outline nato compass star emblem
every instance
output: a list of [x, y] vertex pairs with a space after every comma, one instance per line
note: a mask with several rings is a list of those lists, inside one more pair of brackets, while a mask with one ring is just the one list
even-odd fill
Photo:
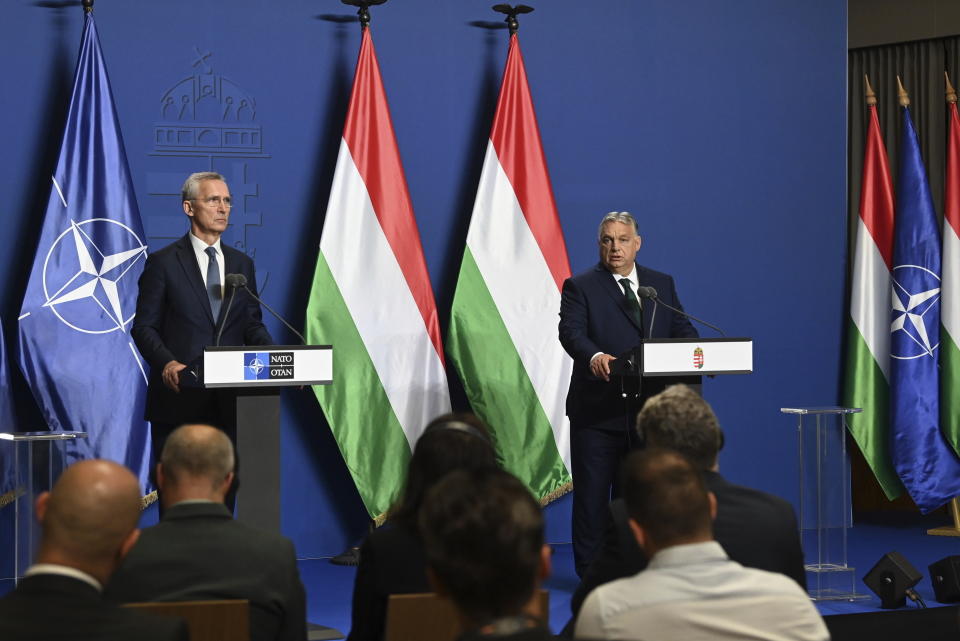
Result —
[[[940, 278], [933, 272], [923, 267], [915, 265], [903, 265], [893, 268], [892, 299], [893, 320], [891, 326], [891, 358], [906, 360], [927, 356], [934, 357], [934, 352], [939, 346], [939, 331], [937, 326], [939, 322]], [[936, 337], [937, 343], [931, 344], [931, 332]]]
[[70, 227], [56, 238], [46, 256], [43, 269], [44, 308], [49, 308], [63, 323], [80, 332], [91, 334], [104, 334], [123, 329], [135, 315], [134, 305], [136, 289], [136, 280], [124, 278], [128, 273], [147, 252], [147, 248], [136, 234], [123, 223], [104, 218], [96, 218], [80, 222], [71, 221]]
[[261, 361], [259, 357], [255, 357], [247, 366], [251, 371], [256, 378], [265, 368], [265, 364]]

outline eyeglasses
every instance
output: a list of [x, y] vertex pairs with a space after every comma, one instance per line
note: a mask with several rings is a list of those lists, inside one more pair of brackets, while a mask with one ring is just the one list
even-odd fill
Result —
[[203, 199], [191, 199], [195, 202], [201, 202], [209, 206], [213, 206], [218, 207], [222, 206], [226, 209], [232, 208], [232, 201], [230, 197], [211, 196]]

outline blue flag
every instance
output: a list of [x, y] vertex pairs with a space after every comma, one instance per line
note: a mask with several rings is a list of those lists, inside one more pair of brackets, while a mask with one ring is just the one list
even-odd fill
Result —
[[66, 123], [42, 230], [19, 319], [19, 363], [50, 428], [88, 432], [88, 438], [68, 447], [72, 459], [99, 457], [121, 462], [132, 469], [146, 489], [150, 459], [149, 425], [142, 417], [147, 384], [144, 365], [128, 332], [135, 312], [138, 279], [145, 263], [147, 247], [93, 16], [87, 14]]
[[891, 449], [894, 466], [908, 492], [923, 513], [932, 511], [960, 494], [960, 460], [939, 431], [939, 391], [938, 378], [941, 246], [938, 226], [917, 137], [909, 110], [905, 106], [903, 113], [894, 232], [894, 253], [891, 340]]
[[[6, 347], [1, 324], [0, 326], [0, 432], [12, 433], [17, 431], [14, 408], [12, 399], [11, 384], [6, 356]], [[12, 451], [13, 443], [9, 442], [0, 443], [0, 508], [12, 502], [14, 496], [15, 474], [13, 457], [9, 455]]]

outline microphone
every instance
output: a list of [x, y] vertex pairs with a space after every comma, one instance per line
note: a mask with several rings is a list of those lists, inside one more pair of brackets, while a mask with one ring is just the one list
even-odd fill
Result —
[[[638, 288], [638, 294], [644, 298], [651, 298], [655, 304], [662, 304], [669, 309], [675, 312], [687, 317], [713, 329], [723, 336], [726, 336], [722, 329], [714, 325], [696, 317], [682, 310], [676, 308], [660, 300], [656, 291], [653, 287], [648, 287], [642, 286]], [[651, 321], [651, 332], [653, 323]], [[655, 306], [654, 315], [656, 310]]]
[[226, 274], [225, 279], [226, 285], [234, 288], [233, 291], [239, 288], [244, 290], [275, 317], [279, 320], [292, 332], [301, 340], [302, 344], [306, 345], [305, 338], [281, 316], [266, 303], [254, 292], [248, 287], [245, 275], [237, 273], [238, 274]]
[[225, 274], [225, 285], [230, 293], [226, 309], [224, 311], [222, 320], [219, 327], [214, 345], [219, 347], [226, 320], [233, 303], [236, 294], [236, 290], [241, 287], [246, 288], [247, 278], [242, 274]]

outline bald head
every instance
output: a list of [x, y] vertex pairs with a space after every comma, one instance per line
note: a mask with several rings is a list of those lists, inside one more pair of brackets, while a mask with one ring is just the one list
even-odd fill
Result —
[[162, 452], [158, 477], [165, 506], [187, 499], [209, 499], [221, 501], [232, 480], [235, 461], [233, 446], [224, 432], [209, 425], [197, 424], [186, 424], [174, 430], [167, 439]]
[[43, 531], [38, 561], [59, 563], [85, 570], [97, 577], [105, 567], [110, 573], [123, 552], [125, 546], [135, 529], [141, 512], [141, 489], [135, 476], [124, 466], [106, 460], [87, 460], [71, 465], [59, 478], [51, 492], [40, 495], [36, 511]]

